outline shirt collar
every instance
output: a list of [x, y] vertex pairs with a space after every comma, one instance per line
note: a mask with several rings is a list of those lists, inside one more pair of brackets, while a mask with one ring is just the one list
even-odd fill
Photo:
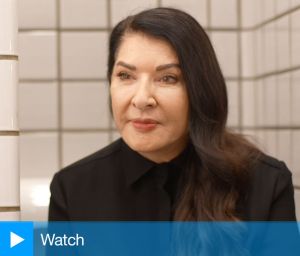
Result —
[[[151, 169], [156, 166], [160, 165], [144, 157], [137, 152], [133, 150], [122, 140], [121, 148], [122, 156], [122, 163], [125, 174], [126, 184], [128, 186], [132, 185], [144, 175]], [[189, 144], [184, 151], [168, 163], [170, 165], [178, 170], [178, 171], [182, 169], [186, 162], [188, 153], [190, 148]], [[167, 163], [162, 163], [163, 166]]]

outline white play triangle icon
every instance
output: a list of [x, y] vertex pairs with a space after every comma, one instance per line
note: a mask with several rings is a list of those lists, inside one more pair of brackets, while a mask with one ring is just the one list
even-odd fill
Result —
[[12, 232], [10, 232], [10, 248], [14, 247], [15, 246], [24, 241], [24, 238], [23, 238]]

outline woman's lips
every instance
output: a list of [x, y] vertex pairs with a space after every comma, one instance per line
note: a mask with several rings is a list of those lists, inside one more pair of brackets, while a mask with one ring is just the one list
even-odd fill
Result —
[[149, 131], [155, 129], [158, 123], [157, 121], [150, 119], [135, 119], [131, 121], [133, 122], [132, 123], [134, 127], [135, 128], [140, 131], [146, 131], [144, 132]]

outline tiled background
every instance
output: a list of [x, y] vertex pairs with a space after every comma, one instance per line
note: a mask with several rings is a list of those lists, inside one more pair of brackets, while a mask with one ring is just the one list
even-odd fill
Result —
[[19, 135], [17, 109], [18, 66], [18, 47], [17, 4], [17, 0], [1, 0], [0, 3], [0, 178], [0, 220], [16, 220], [20, 219], [19, 167], [18, 163], [19, 161], [18, 147]]
[[45, 220], [47, 215], [48, 184], [54, 172], [88, 154], [106, 145], [118, 136], [111, 122], [108, 105], [108, 86], [105, 78], [108, 36], [113, 25], [127, 15], [147, 7], [166, 6], [178, 7], [192, 14], [205, 28], [211, 38], [226, 78], [230, 101], [230, 113], [228, 125], [238, 131], [251, 135], [250, 139], [255, 141], [270, 154], [286, 162], [293, 172], [299, 220], [300, 213], [300, 137], [300, 0], [119, 0], [21, 0], [19, 4], [19, 42], [20, 80], [19, 89], [21, 168], [21, 213], [24, 220], [28, 219]]

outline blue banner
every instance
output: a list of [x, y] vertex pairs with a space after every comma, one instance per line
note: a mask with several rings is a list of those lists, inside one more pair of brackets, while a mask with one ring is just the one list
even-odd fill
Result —
[[241, 255], [246, 256], [300, 256], [300, 238], [299, 229], [300, 223], [294, 222], [0, 222], [0, 256], [10, 255], [41, 256], [94, 256], [98, 255], [109, 256], [194, 256], [198, 255], [211, 256]]

